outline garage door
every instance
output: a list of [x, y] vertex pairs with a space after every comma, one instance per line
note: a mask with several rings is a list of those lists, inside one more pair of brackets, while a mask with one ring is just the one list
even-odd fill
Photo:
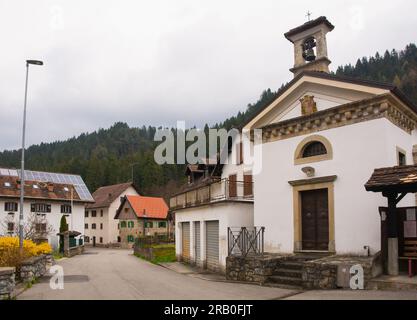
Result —
[[182, 257], [183, 261], [189, 262], [190, 260], [190, 223], [188, 222], [183, 222], [182, 225]]
[[206, 254], [207, 268], [213, 270], [218, 270], [219, 264], [219, 221], [206, 221]]
[[194, 222], [194, 230], [195, 238], [194, 236], [195, 242], [195, 261], [198, 265], [199, 260], [200, 262], [201, 251], [200, 247], [201, 249], [200, 243], [201, 245], [200, 238], [200, 222]]

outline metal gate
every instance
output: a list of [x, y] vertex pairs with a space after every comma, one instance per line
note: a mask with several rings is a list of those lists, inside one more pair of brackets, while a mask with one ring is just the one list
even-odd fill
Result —
[[182, 222], [182, 257], [183, 261], [189, 262], [190, 260], [190, 223], [188, 222]]
[[206, 254], [207, 268], [217, 271], [219, 266], [219, 221], [206, 221]]
[[194, 222], [194, 229], [195, 253], [195, 261], [198, 265], [201, 259], [201, 248], [200, 243], [201, 245], [200, 238], [200, 222], [198, 221], [196, 222]]

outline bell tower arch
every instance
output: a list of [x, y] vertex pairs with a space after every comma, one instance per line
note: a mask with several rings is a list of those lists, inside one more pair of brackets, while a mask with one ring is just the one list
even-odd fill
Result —
[[334, 26], [328, 21], [326, 17], [322, 16], [314, 20], [309, 21], [300, 26], [290, 30], [284, 35], [286, 39], [293, 43], [294, 47], [294, 67], [290, 70], [296, 76], [304, 71], [316, 71], [329, 73], [329, 66], [331, 62], [328, 57], [326, 34], [334, 29]]

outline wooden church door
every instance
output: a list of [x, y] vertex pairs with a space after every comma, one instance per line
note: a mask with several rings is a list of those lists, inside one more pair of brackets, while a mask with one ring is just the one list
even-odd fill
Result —
[[317, 190], [305, 191], [301, 192], [301, 211], [302, 243], [302, 250], [309, 250], [326, 251], [328, 250], [329, 236], [329, 226], [328, 203], [328, 189], [319, 189]]

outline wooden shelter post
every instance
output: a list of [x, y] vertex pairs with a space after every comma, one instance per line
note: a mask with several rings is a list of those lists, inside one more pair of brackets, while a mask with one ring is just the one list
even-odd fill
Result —
[[396, 206], [399, 200], [396, 193], [392, 193], [388, 194], [382, 194], [387, 197], [388, 203], [387, 225], [388, 233], [388, 255], [387, 268], [388, 274], [394, 276], [399, 274], [398, 249], [398, 231], [397, 227]]

